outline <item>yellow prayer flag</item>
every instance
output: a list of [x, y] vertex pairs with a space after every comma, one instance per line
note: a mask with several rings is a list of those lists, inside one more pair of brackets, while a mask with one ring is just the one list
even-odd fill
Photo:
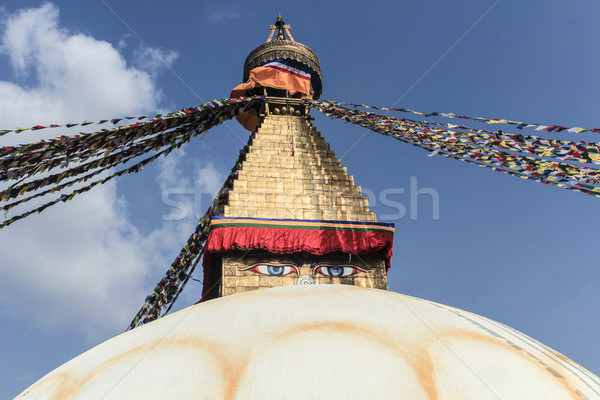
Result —
[[600, 154], [596, 153], [588, 153], [589, 157], [594, 161], [600, 161]]

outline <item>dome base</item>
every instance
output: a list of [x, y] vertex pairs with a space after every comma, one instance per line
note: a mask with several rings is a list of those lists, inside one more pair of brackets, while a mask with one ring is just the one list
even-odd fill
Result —
[[68, 398], [141, 399], [168, 398], [187, 399], [367, 399], [564, 399], [599, 398], [600, 387], [598, 378], [570, 360], [511, 328], [465, 311], [391, 292], [343, 285], [301, 285], [264, 289], [214, 300], [191, 307], [111, 339], [54, 370], [20, 395], [19, 399], [64, 399]]

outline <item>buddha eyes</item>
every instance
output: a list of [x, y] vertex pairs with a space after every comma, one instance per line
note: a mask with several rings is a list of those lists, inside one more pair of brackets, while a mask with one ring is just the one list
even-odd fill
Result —
[[283, 276], [288, 275], [294, 273], [298, 276], [298, 269], [294, 266], [282, 264], [255, 264], [248, 267], [239, 270], [246, 271], [250, 271], [264, 275], [277, 276]]
[[[249, 271], [263, 275], [272, 276], [284, 276], [292, 274], [299, 276], [300, 274], [299, 267], [294, 265], [273, 263], [257, 263], [244, 267], [237, 267], [241, 271]], [[318, 274], [330, 277], [345, 277], [354, 275], [360, 273], [366, 273], [370, 272], [370, 269], [365, 269], [352, 265], [317, 265], [312, 268], [312, 274], [313, 276]]]
[[315, 268], [314, 273], [321, 274], [326, 276], [335, 277], [342, 277], [354, 275], [361, 272], [369, 272], [359, 268], [355, 266], [351, 266], [345, 265], [346, 266], [338, 265], [322, 265]]
[[290, 274], [294, 272], [297, 273], [296, 269], [291, 266], [279, 265], [260, 265], [256, 267], [260, 273], [265, 274], [277, 276], [282, 276]]

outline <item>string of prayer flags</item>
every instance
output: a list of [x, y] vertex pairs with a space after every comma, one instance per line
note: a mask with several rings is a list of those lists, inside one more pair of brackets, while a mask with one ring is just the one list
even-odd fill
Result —
[[[190, 138], [182, 138], [164, 150], [126, 169], [112, 174], [105, 178], [93, 182], [87, 186], [74, 191], [68, 195], [62, 195], [56, 200], [5, 221], [0, 226], [1, 228], [36, 212], [38, 213], [44, 210], [50, 206], [56, 204], [60, 201], [64, 202], [70, 200], [77, 195], [88, 191], [96, 185], [105, 183], [112, 179], [125, 174], [133, 172], [138, 172], [162, 155], [168, 155], [173, 149], [178, 148]], [[87, 180], [93, 176], [97, 175], [119, 164], [118, 162], [92, 172], [92, 173], [81, 176], [76, 179], [54, 187], [53, 188], [2, 206], [2, 210], [6, 212], [15, 206], [44, 195], [58, 191], [75, 184]], [[5, 201], [10, 198], [20, 196], [28, 191], [29, 184], [23, 186], [15, 195], [11, 192], [18, 190], [16, 188], [0, 192], [0, 200]], [[52, 183], [57, 183], [63, 179], [58, 180], [54, 174], [53, 176], [46, 178], [55, 181]], [[41, 186], [35, 181], [30, 184], [36, 183], [37, 187]]]
[[9, 146], [0, 148], [0, 181], [17, 180], [43, 172], [55, 167], [67, 165], [72, 162], [84, 161], [93, 157], [106, 156], [124, 146], [129, 145], [143, 138], [159, 134], [165, 131], [187, 124], [191, 124], [201, 129], [207, 129], [219, 122], [220, 115], [230, 113], [239, 114], [239, 107], [250, 108], [260, 97], [252, 98], [228, 99], [218, 101], [213, 101], [201, 106], [182, 110], [145, 123], [139, 122], [109, 130], [105, 129], [91, 133], [82, 133], [72, 136], [61, 136], [48, 141], [41, 141], [34, 143], [17, 146]]
[[322, 100], [328, 103], [343, 106], [359, 107], [378, 110], [410, 113], [425, 116], [427, 117], [438, 116], [449, 118], [456, 118], [481, 122], [491, 124], [508, 124], [513, 125], [518, 129], [535, 129], [536, 131], [557, 132], [567, 131], [569, 133], [582, 133], [587, 132], [598, 133], [600, 132], [600, 128], [567, 127], [560, 125], [546, 125], [534, 123], [528, 123], [510, 120], [502, 118], [495, 118], [471, 117], [464, 115], [457, 115], [454, 113], [434, 112], [424, 112], [403, 108], [382, 107], [342, 102], [338, 102], [327, 100]]
[[[456, 159], [485, 167], [514, 176], [560, 187], [594, 196], [600, 198], [600, 169], [577, 164], [588, 162], [597, 163], [597, 143], [572, 143], [573, 148], [566, 152], [558, 144], [539, 138], [539, 143], [528, 147], [524, 138], [514, 138], [499, 131], [491, 135], [478, 136], [467, 132], [442, 129], [425, 123], [391, 117], [347, 108], [324, 101], [311, 101], [312, 107], [334, 119], [338, 118], [367, 128], [381, 134], [392, 137], [448, 158]], [[587, 149], [596, 149], [594, 156], [580, 154], [578, 146]]]
[[[169, 311], [181, 292], [182, 292], [201, 256], [202, 251], [208, 235], [212, 216], [222, 214], [228, 197], [228, 192], [233, 187], [233, 183], [245, 158], [254, 135], [251, 135], [248, 143], [241, 152], [227, 179], [226, 179], [219, 192], [187, 241], [163, 277], [156, 286], [152, 293], [146, 297], [145, 302], [129, 325], [127, 331], [161, 317]], [[169, 305], [165, 313], [161, 315], [163, 307]]]
[[[71, 128], [75, 126], [85, 126], [89, 125], [94, 124], [100, 125], [110, 121], [111, 123], [116, 124], [123, 120], [135, 120], [133, 119], [141, 120], [145, 119], [149, 117], [149, 115], [145, 115], [137, 117], [133, 116], [119, 118], [109, 119], [103, 119], [97, 122], [87, 121], [76, 123], [68, 123], [63, 125], [59, 124], [50, 124], [46, 126], [40, 125], [36, 125], [32, 127], [28, 128], [21, 127], [17, 127], [13, 129], [0, 129], [0, 136], [13, 132], [18, 133], [26, 131], [33, 131], [50, 128], [57, 128], [62, 127]], [[160, 118], [162, 115], [158, 114], [153, 118]]]
[[[600, 148], [597, 143], [577, 142], [562, 140], [552, 140], [530, 135], [513, 135], [498, 131], [477, 130], [462, 126], [429, 121], [417, 121], [408, 119], [383, 116], [381, 118], [391, 124], [397, 124], [399, 120], [404, 126], [425, 127], [435, 132], [455, 136], [449, 141], [463, 141], [467, 140], [482, 146], [488, 146], [503, 149], [513, 149], [540, 156], [553, 156], [564, 161], [574, 160], [585, 163], [592, 163], [600, 165]], [[347, 113], [350, 117], [359, 111], [351, 110]], [[437, 128], [437, 127], [446, 127], [450, 129]], [[468, 132], [477, 132], [473, 134]]]
[[[25, 145], [4, 147], [0, 149], [0, 181], [18, 181], [0, 192], [0, 200], [5, 203], [12, 199], [17, 200], [0, 206], [6, 213], [13, 207], [39, 197], [56, 192], [80, 182], [84, 182], [121, 164], [132, 162], [137, 158], [151, 152], [157, 153], [133, 165], [66, 194], [62, 194], [57, 198], [36, 208], [7, 219], [0, 223], [0, 229], [34, 213], [39, 213], [58, 202], [70, 200], [77, 195], [86, 192], [98, 184], [102, 184], [118, 176], [133, 172], [138, 172], [161, 155], [166, 155], [199, 134], [204, 133], [212, 127], [218, 125], [255, 106], [263, 97], [255, 97], [217, 100], [195, 107], [158, 117], [151, 121], [125, 126], [121, 126], [111, 130], [104, 129], [93, 133], [57, 138]], [[26, 193], [34, 192], [43, 187], [49, 188], [28, 197], [23, 197]], [[40, 175], [49, 171], [50, 175]]]
[[[0, 200], [4, 201], [21, 196], [25, 193], [32, 191], [36, 191], [42, 187], [54, 184], [58, 184], [66, 178], [77, 176], [92, 170], [98, 169], [91, 173], [81, 176], [76, 180], [68, 183], [67, 187], [76, 182], [83, 181], [104, 171], [120, 164], [123, 164], [137, 157], [146, 153], [148, 148], [159, 150], [166, 146], [172, 147], [183, 138], [185, 142], [191, 138], [189, 137], [193, 132], [192, 128], [184, 126], [155, 137], [141, 141], [118, 152], [105, 157], [95, 159], [86, 163], [80, 164], [73, 168], [68, 170], [18, 185], [16, 184], [3, 191], [0, 191]], [[59, 185], [50, 190], [43, 193], [53, 192], [67, 186]], [[33, 198], [38, 197], [43, 194], [39, 193], [34, 196], [19, 201], [18, 204]], [[7, 205], [2, 207], [5, 211], [9, 209], [11, 205]]]

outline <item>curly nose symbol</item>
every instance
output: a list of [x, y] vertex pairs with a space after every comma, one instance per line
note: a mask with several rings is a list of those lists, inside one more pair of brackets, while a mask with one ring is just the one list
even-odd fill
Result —
[[298, 278], [298, 280], [297, 284], [300, 285], [310, 284], [314, 284], [314, 282], [313, 278], [309, 275], [303, 275]]

